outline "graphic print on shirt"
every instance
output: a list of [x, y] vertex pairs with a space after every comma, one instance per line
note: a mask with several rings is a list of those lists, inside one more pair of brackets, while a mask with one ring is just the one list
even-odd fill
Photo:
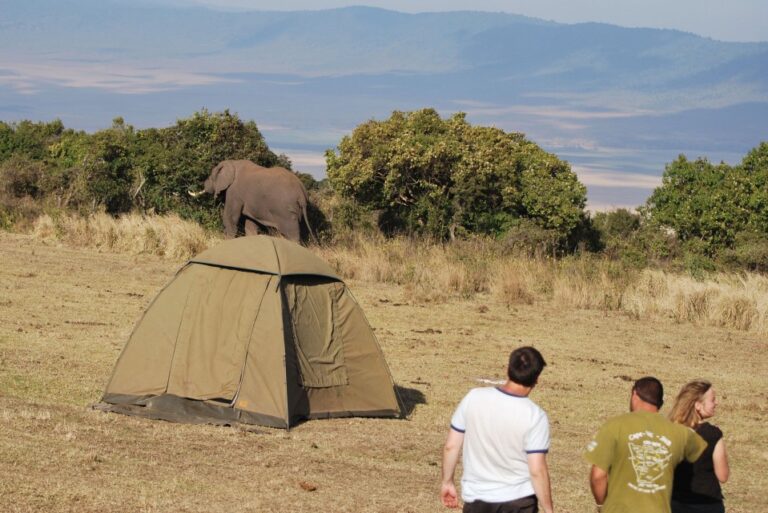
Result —
[[672, 456], [670, 449], [672, 442], [667, 438], [649, 431], [644, 431], [629, 435], [628, 444], [631, 462], [637, 479], [636, 483], [629, 482], [627, 486], [639, 492], [652, 494], [665, 489], [667, 485], [657, 484], [658, 480], [663, 477]]

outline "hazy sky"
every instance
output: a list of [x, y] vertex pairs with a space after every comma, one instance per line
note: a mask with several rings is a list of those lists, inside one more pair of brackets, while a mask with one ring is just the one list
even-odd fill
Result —
[[673, 28], [725, 41], [768, 41], [768, 0], [377, 0], [184, 0], [183, 4], [193, 2], [210, 6], [231, 7], [243, 7], [261, 10], [274, 10], [321, 9], [355, 5], [367, 5], [405, 12], [464, 10], [502, 11], [567, 23], [593, 21], [609, 23], [629, 27]]

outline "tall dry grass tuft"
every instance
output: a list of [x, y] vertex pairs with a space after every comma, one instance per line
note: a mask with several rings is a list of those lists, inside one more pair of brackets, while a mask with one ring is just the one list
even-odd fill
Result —
[[600, 269], [593, 265], [586, 265], [585, 262], [571, 261], [563, 261], [557, 268], [553, 269], [552, 286], [552, 300], [560, 306], [584, 309], [591, 309], [597, 307], [602, 289], [602, 284], [597, 281], [600, 277]]
[[32, 229], [34, 235], [41, 238], [59, 240], [74, 246], [91, 247], [103, 250], [133, 254], [152, 254], [172, 260], [185, 260], [207, 248], [221, 238], [208, 233], [196, 223], [183, 220], [176, 215], [162, 216], [144, 216], [137, 214], [128, 214], [115, 218], [106, 214], [96, 214], [85, 217], [72, 215], [53, 216], [44, 215], [37, 219]]
[[497, 258], [491, 266], [490, 289], [491, 294], [509, 307], [515, 304], [532, 304], [538, 299], [549, 297], [552, 290], [554, 273], [552, 262], [523, 258]]
[[755, 274], [738, 275], [722, 273], [710, 275], [706, 281], [698, 281], [689, 276], [658, 271], [645, 270], [638, 281], [626, 291], [625, 310], [638, 317], [664, 316], [679, 322], [690, 322], [747, 331], [768, 332], [768, 278]]
[[351, 234], [331, 245], [314, 248], [343, 278], [403, 285], [406, 292], [416, 301], [430, 302], [442, 301], [455, 296], [466, 297], [489, 291], [489, 260], [483, 258], [483, 252], [476, 247], [465, 247], [460, 244], [447, 245], [426, 240], [403, 237], [388, 238], [378, 235]]

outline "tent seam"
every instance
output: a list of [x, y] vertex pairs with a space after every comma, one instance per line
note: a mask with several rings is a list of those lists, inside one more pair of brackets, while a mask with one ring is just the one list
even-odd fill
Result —
[[[232, 406], [236, 408], [236, 403], [240, 395], [241, 390], [246, 369], [251, 346], [253, 342], [253, 332], [261, 311], [261, 307], [265, 296], [269, 287], [269, 282], [268, 282], [265, 287], [258, 305], [256, 315], [255, 315], [249, 335], [248, 345], [246, 349], [245, 356], [241, 370], [240, 377], [237, 390], [232, 400]], [[271, 276], [268, 280], [271, 281]]]
[[176, 329], [176, 337], [174, 343], [174, 348], [171, 357], [166, 381], [165, 392], [163, 392], [167, 394], [171, 376], [173, 374], [173, 370], [175, 366], [175, 356], [178, 345], [180, 333], [180, 329], [184, 320], [184, 313], [186, 313], [189, 303], [190, 295], [193, 288], [194, 287], [190, 287], [188, 291], [185, 300], [185, 304], [179, 319], [179, 322]]

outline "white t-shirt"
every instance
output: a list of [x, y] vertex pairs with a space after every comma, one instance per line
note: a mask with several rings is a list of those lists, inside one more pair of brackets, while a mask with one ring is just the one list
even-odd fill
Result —
[[451, 420], [451, 429], [464, 433], [463, 452], [462, 497], [465, 502], [480, 500], [487, 502], [506, 502], [535, 494], [526, 457], [529, 453], [548, 452], [550, 444], [550, 435], [547, 415], [539, 406], [526, 397], [516, 396], [497, 388], [486, 387], [473, 389], [466, 395], [457, 408]]

